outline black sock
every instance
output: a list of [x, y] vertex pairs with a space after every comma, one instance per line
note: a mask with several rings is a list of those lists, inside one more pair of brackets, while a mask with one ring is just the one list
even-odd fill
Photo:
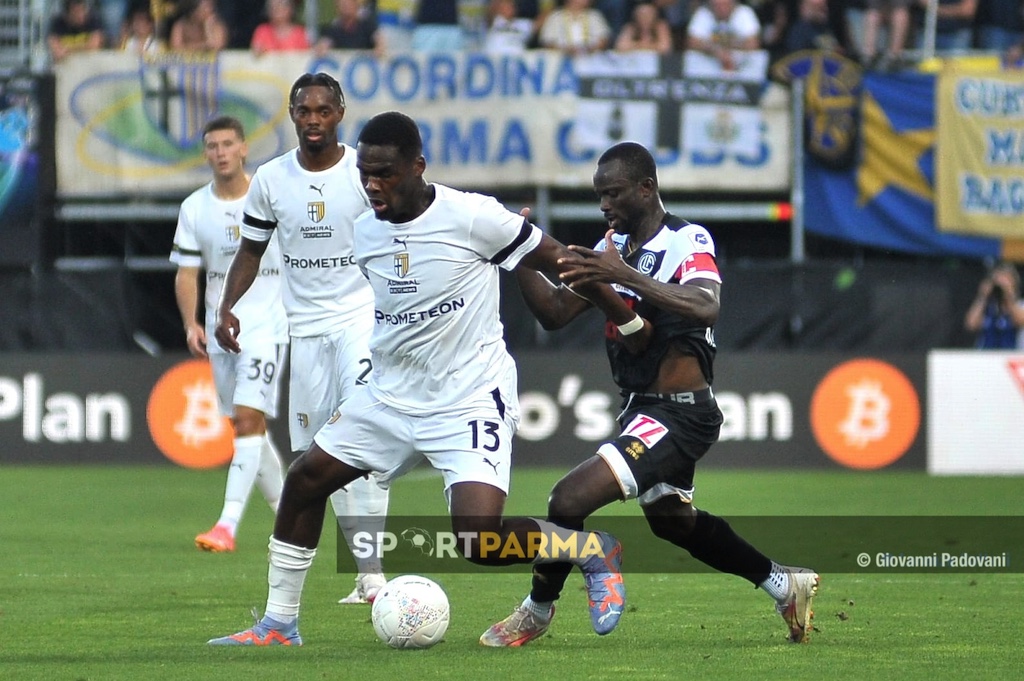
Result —
[[572, 563], [563, 563], [552, 563], [534, 564], [533, 569], [532, 588], [530, 594], [531, 599], [535, 602], [540, 603], [551, 602], [558, 599], [568, 576], [574, 567]]
[[718, 571], [743, 577], [757, 586], [767, 578], [771, 570], [771, 560], [752, 546], [737, 534], [725, 520], [701, 510], [697, 510], [694, 528], [687, 539], [678, 545], [690, 552], [692, 556]]

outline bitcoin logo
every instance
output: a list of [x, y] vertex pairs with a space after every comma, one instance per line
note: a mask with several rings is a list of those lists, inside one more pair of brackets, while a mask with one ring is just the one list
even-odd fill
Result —
[[811, 425], [815, 439], [828, 456], [842, 465], [863, 470], [881, 468], [894, 462], [904, 455], [913, 443], [920, 427], [920, 403], [913, 385], [900, 370], [885, 362], [869, 359], [858, 359], [841, 364], [830, 371], [816, 388], [811, 403]]
[[167, 458], [180, 465], [191, 468], [210, 468], [220, 466], [231, 460], [233, 449], [233, 430], [228, 419], [219, 413], [214, 383], [209, 363], [202, 360], [187, 360], [172, 367], [158, 381], [154, 387], [147, 406], [147, 420], [151, 436], [159, 449]]

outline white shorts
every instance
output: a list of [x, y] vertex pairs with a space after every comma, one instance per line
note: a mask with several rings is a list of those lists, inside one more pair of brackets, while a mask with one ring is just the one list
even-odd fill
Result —
[[425, 415], [412, 415], [401, 412], [377, 400], [370, 389], [360, 391], [344, 404], [338, 416], [328, 421], [315, 437], [316, 444], [328, 454], [357, 469], [377, 472], [379, 484], [384, 487], [425, 459], [442, 474], [446, 491], [456, 482], [484, 482], [507, 494], [509, 489], [512, 441], [519, 422], [519, 410], [516, 373], [514, 365], [507, 376], [492, 388], [441, 413]]
[[244, 406], [263, 412], [267, 417], [274, 418], [277, 414], [281, 380], [285, 368], [287, 344], [268, 343], [263, 345], [249, 344], [238, 353], [211, 353], [209, 357], [221, 413], [229, 417], [234, 415], [234, 406]]
[[339, 406], [366, 385], [372, 368], [368, 343], [373, 321], [369, 315], [364, 315], [365, 321], [361, 319], [343, 330], [330, 335], [304, 338], [291, 337], [291, 368], [289, 386], [289, 410], [291, 415], [289, 428], [291, 451], [305, 451], [313, 441], [313, 437]]

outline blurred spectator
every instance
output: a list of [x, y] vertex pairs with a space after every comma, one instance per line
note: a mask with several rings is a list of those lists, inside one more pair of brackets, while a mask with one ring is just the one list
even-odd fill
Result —
[[[860, 53], [863, 63], [869, 66], [887, 68], [898, 64], [902, 58], [910, 27], [910, 19], [909, 0], [866, 0], [866, 8], [863, 16], [862, 43], [860, 47]], [[888, 32], [888, 46], [883, 55], [879, 56], [878, 48], [883, 23]]]
[[458, 0], [421, 0], [416, 15], [416, 21], [412, 35], [412, 49], [419, 51], [457, 51], [463, 49], [463, 37], [462, 28], [459, 22]]
[[310, 46], [305, 27], [294, 21], [295, 9], [292, 0], [266, 0], [266, 9], [268, 21], [257, 26], [253, 34], [250, 47], [257, 56], [268, 52], [283, 51], [308, 50]]
[[800, 0], [798, 18], [787, 31], [784, 42], [784, 53], [789, 54], [802, 50], [821, 50], [843, 52], [841, 36], [837, 34], [835, 25], [830, 16], [828, 0]]
[[156, 38], [154, 22], [148, 5], [133, 7], [126, 18], [120, 45], [122, 50], [138, 55], [155, 52], [159, 49], [159, 43]]
[[[969, 50], [972, 46], [974, 18], [977, 10], [978, 0], [938, 0], [936, 29], [935, 36], [935, 52], [963, 52]], [[929, 0], [917, 0], [922, 8], [926, 8]], [[922, 30], [919, 44], [923, 47], [924, 35]]]
[[128, 0], [97, 0], [97, 13], [104, 30], [104, 44], [111, 47], [119, 45], [124, 25], [131, 8]]
[[783, 55], [785, 51], [785, 39], [791, 25], [797, 20], [799, 0], [746, 0], [756, 14], [761, 27], [761, 48], [769, 52], [773, 61]]
[[626, 23], [618, 35], [615, 44], [615, 50], [622, 51], [644, 50], [664, 54], [672, 51], [673, 47], [671, 31], [667, 22], [661, 18], [658, 8], [652, 2], [641, 2], [634, 7], [631, 20]]
[[413, 29], [415, 24], [415, 17], [418, 0], [376, 0], [373, 12], [365, 6], [373, 1], [364, 2], [361, 10], [362, 16], [373, 15], [378, 23], [384, 42], [391, 49], [409, 49], [411, 45]]
[[991, 50], [1004, 53], [1024, 41], [1024, 14], [1021, 0], [979, 0], [975, 21], [977, 29], [977, 46], [984, 50]]
[[539, 38], [541, 47], [561, 50], [572, 55], [604, 50], [609, 46], [611, 35], [610, 28], [602, 13], [590, 7], [590, 0], [566, 0], [564, 7], [551, 12], [542, 25]]
[[684, 50], [687, 42], [687, 28], [693, 14], [702, 3], [698, 0], [654, 0], [662, 16], [668, 24], [672, 33], [674, 50], [679, 51]]
[[61, 13], [51, 19], [47, 34], [47, 42], [50, 54], [54, 62], [61, 61], [71, 53], [101, 49], [104, 45], [103, 28], [99, 17], [91, 11], [86, 0], [63, 0]]
[[990, 273], [979, 285], [977, 295], [967, 311], [964, 322], [965, 330], [976, 334], [975, 347], [981, 349], [1017, 349], [1024, 348], [1024, 300], [1021, 300], [1019, 273], [1012, 263], [1004, 262], [996, 265]]
[[254, 0], [216, 0], [216, 12], [228, 30], [228, 49], [250, 49], [252, 40], [256, 27], [268, 18], [264, 10], [254, 11]]
[[517, 13], [517, 17], [530, 19], [533, 23], [533, 32], [531, 40], [528, 44], [526, 48], [535, 48], [540, 47], [539, 38], [540, 30], [547, 17], [554, 9], [556, 5], [556, 0], [516, 0]]
[[491, 0], [489, 8], [490, 18], [484, 41], [484, 51], [493, 54], [512, 54], [521, 53], [526, 50], [534, 32], [534, 23], [530, 18], [517, 17], [516, 0]]
[[228, 31], [224, 23], [217, 14], [213, 0], [186, 0], [183, 4], [183, 11], [171, 26], [169, 49], [177, 51], [220, 51], [228, 45]]
[[593, 8], [600, 12], [609, 26], [611, 36], [613, 37], [618, 35], [631, 17], [631, 10], [634, 4], [633, 0], [592, 0], [592, 4]]
[[386, 41], [375, 16], [364, 8], [358, 0], [335, 0], [336, 15], [333, 21], [320, 29], [320, 37], [317, 43], [317, 51], [320, 55], [330, 49], [373, 50], [377, 56], [382, 56], [386, 48]]
[[736, 70], [736, 61], [734, 51], [755, 50], [760, 49], [760, 24], [753, 9], [734, 0], [710, 0], [695, 11], [687, 30], [687, 47], [704, 53], [717, 59], [726, 71]]

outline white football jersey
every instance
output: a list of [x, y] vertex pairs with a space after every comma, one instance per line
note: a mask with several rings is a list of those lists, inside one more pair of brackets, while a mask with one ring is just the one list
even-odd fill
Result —
[[[212, 353], [225, 352], [214, 339], [216, 313], [228, 268], [240, 244], [240, 229], [245, 198], [223, 200], [215, 196], [212, 183], [194, 191], [181, 205], [170, 260], [180, 266], [202, 268], [206, 274], [205, 294], [207, 351]], [[277, 239], [272, 239], [269, 245], [254, 283], [235, 305], [233, 311], [240, 321], [239, 343], [244, 348], [250, 338], [273, 343], [287, 343], [288, 330], [281, 292], [281, 265]]]
[[401, 225], [379, 220], [371, 211], [359, 217], [355, 225], [355, 255], [373, 290], [375, 322], [370, 341], [373, 365], [369, 388], [380, 401], [406, 413], [427, 414], [440, 412], [494, 385], [495, 378], [506, 366], [514, 365], [505, 345], [499, 313], [499, 267], [510, 271], [541, 242], [541, 231], [490, 197], [434, 184], [436, 198], [421, 216]]
[[342, 144], [345, 150], [342, 159], [330, 169], [314, 172], [303, 169], [298, 160], [296, 148], [261, 165], [254, 174], [245, 205], [242, 233], [248, 239], [266, 241], [276, 230], [284, 271], [284, 301], [292, 337], [308, 337], [325, 335], [344, 328], [352, 318], [368, 314], [372, 306], [373, 293], [353, 260], [352, 227], [354, 219], [370, 206], [359, 179], [354, 148]]

